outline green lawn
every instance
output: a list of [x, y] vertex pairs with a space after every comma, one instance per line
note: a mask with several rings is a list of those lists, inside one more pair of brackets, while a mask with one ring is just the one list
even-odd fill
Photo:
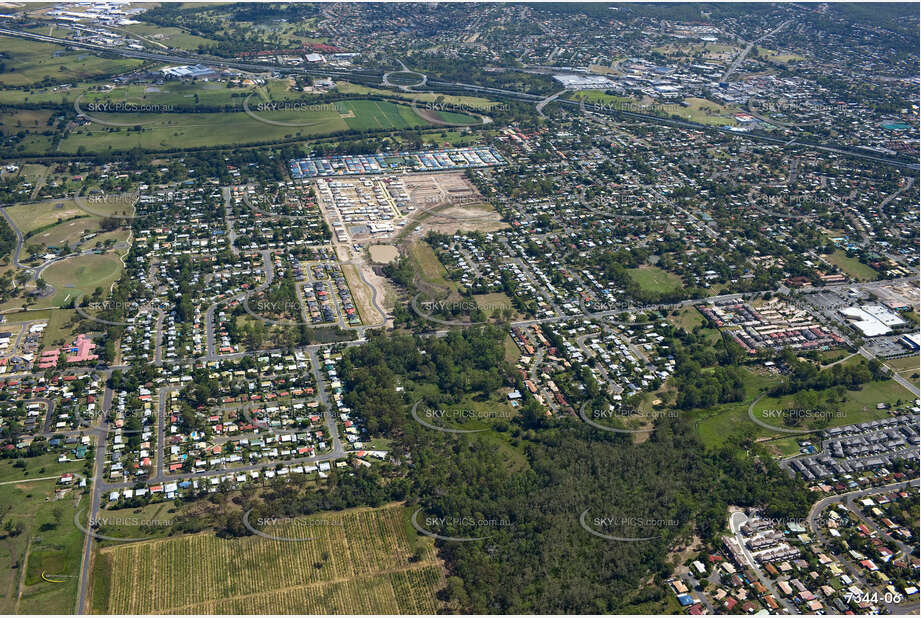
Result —
[[[267, 110], [258, 108], [261, 100], [258, 96], [249, 100], [250, 114], [243, 112], [190, 113], [161, 111], [129, 113], [95, 112], [88, 110], [91, 116], [102, 121], [133, 125], [117, 127], [94, 123], [75, 129], [61, 142], [60, 151], [65, 152], [123, 150], [139, 147], [148, 150], [167, 150], [176, 148], [218, 146], [302, 138], [350, 130], [423, 128], [433, 126], [414, 112], [410, 106], [381, 101], [359, 100], [341, 101], [329, 106]], [[200, 93], [199, 97], [212, 96], [217, 104], [228, 95], [220, 90], [208, 95]], [[456, 121], [475, 122], [473, 117], [457, 114]], [[154, 103], [155, 97], [149, 95], [142, 103]], [[165, 89], [174, 88], [167, 83]], [[272, 122], [287, 123], [281, 126]]]
[[676, 275], [663, 270], [657, 267], [649, 266], [643, 266], [636, 269], [629, 269], [628, 274], [644, 291], [653, 292], [667, 292], [679, 289], [682, 285], [681, 279]]
[[[28, 204], [6, 207], [7, 213], [23, 234], [27, 234], [31, 231], [78, 217], [89, 217], [88, 213], [79, 208], [75, 201], [70, 198], [64, 198], [45, 201], [33, 204]], [[30, 238], [26, 240], [26, 245], [36, 241]]]
[[734, 116], [737, 110], [705, 99], [696, 98], [692, 98], [685, 99], [684, 103], [688, 103], [688, 107], [680, 107], [671, 112], [689, 120], [700, 124], [711, 125], [734, 125], [738, 124]]
[[779, 378], [773, 375], [765, 375], [748, 370], [749, 375], [745, 379], [746, 398], [741, 402], [722, 404], [710, 409], [692, 411], [691, 416], [696, 419], [696, 427], [701, 441], [709, 448], [717, 448], [725, 443], [738, 443], [747, 438], [754, 438], [764, 430], [750, 421], [747, 415], [748, 406], [766, 389], [778, 382]]
[[[15, 467], [17, 459], [6, 459], [0, 460], [0, 483], [53, 476], [58, 476], [64, 472], [83, 473], [85, 463], [83, 460], [57, 463], [59, 455], [55, 453], [47, 453], [42, 455], [22, 459], [25, 464], [25, 468]], [[1, 493], [11, 486], [3, 484]], [[73, 458], [73, 455], [68, 453], [68, 457]]]
[[[0, 565], [5, 565], [0, 580], [3, 590], [0, 607], [4, 613], [33, 614], [72, 614], [75, 607], [84, 534], [73, 524], [74, 515], [78, 508], [76, 500], [81, 490], [75, 488], [59, 499], [55, 499], [56, 481], [49, 480], [4, 486], [0, 496], [0, 505], [5, 519], [22, 526], [22, 532], [14, 537], [5, 532], [0, 534]], [[22, 581], [21, 598], [16, 600], [19, 582]], [[21, 569], [27, 564], [24, 579]], [[42, 573], [53, 582], [43, 580]], [[81, 504], [87, 504], [87, 498], [83, 497]]]
[[52, 265], [43, 271], [42, 278], [55, 287], [57, 291], [52, 298], [52, 305], [60, 306], [70, 299], [76, 298], [82, 295], [92, 295], [97, 287], [101, 287], [107, 294], [112, 284], [120, 277], [122, 266], [120, 258], [114, 253], [84, 255], [70, 258]]
[[877, 272], [867, 265], [860, 262], [857, 258], [848, 257], [845, 251], [839, 249], [830, 255], [826, 255], [825, 259], [839, 268], [850, 277], [858, 281], [873, 281], [877, 279]]

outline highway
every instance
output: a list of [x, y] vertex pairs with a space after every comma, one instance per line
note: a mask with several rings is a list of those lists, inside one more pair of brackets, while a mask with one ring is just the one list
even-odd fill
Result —
[[729, 81], [729, 77], [737, 70], [742, 61], [747, 57], [754, 45], [778, 32], [794, 20], [791, 19], [783, 22], [775, 28], [764, 35], [753, 41], [748, 43], [744, 49], [734, 60], [723, 75], [721, 81], [725, 82]]
[[[330, 70], [296, 67], [266, 63], [255, 64], [189, 53], [160, 53], [119, 48], [113, 48], [0, 27], [0, 34], [36, 40], [128, 57], [172, 63], [203, 63], [214, 66], [232, 68], [258, 72], [272, 71], [338, 78], [353, 81], [372, 81], [381, 85], [383, 75], [378, 72], [365, 72], [358, 70]], [[621, 110], [615, 110], [590, 103], [589, 108], [598, 113], [617, 115], [649, 122], [705, 131], [715, 131], [790, 147], [795, 146], [790, 140], [749, 132], [743, 134], [720, 127], [712, 127], [691, 122]], [[893, 166], [917, 170], [921, 169], [921, 165], [912, 161], [888, 158], [832, 144], [821, 144], [795, 138], [796, 147], [834, 153]], [[536, 104], [543, 100], [544, 96], [512, 90], [481, 86], [460, 82], [447, 82], [428, 79], [426, 75], [426, 85], [438, 88], [490, 94]], [[581, 102], [558, 98], [560, 103], [578, 107]]]

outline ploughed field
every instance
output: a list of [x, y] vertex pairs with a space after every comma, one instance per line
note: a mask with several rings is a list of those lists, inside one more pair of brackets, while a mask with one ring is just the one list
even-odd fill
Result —
[[[435, 594], [444, 584], [443, 570], [428, 539], [419, 539], [408, 523], [407, 510], [400, 505], [377, 509], [363, 509], [321, 514], [263, 528], [267, 535], [283, 538], [310, 538], [303, 541], [276, 540], [259, 536], [225, 539], [206, 533], [107, 547], [98, 553], [93, 579], [93, 612], [114, 614], [163, 613], [199, 614], [276, 613], [318, 614], [323, 613], [436, 613], [440, 606]], [[423, 547], [421, 554], [414, 557], [416, 547]]]

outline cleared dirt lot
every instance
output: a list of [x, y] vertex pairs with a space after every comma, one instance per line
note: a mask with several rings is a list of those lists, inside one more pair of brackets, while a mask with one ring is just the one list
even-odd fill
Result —
[[[400, 174], [392, 192], [399, 202], [394, 210], [397, 217], [391, 220], [395, 229], [391, 232], [367, 232], [360, 234], [350, 233], [339, 239], [335, 233], [331, 241], [341, 262], [346, 262], [343, 269], [364, 325], [379, 323], [380, 315], [371, 302], [371, 289], [361, 281], [363, 277], [377, 292], [377, 303], [388, 313], [392, 311], [396, 296], [396, 292], [385, 277], [375, 274], [373, 265], [390, 262], [401, 253], [405, 255], [414, 239], [433, 231], [445, 234], [453, 234], [459, 231], [496, 231], [507, 226], [462, 172]], [[343, 221], [340, 210], [325, 202], [321, 196], [320, 201], [325, 207], [321, 209], [330, 227], [344, 223], [351, 228], [363, 222], [355, 221]], [[364, 186], [363, 182], [395, 182], [398, 178], [357, 176], [349, 178], [348, 185]], [[363, 248], [368, 248], [370, 257], [364, 253]], [[367, 221], [364, 227], [368, 228], [373, 221]], [[348, 189], [340, 186], [340, 192]], [[406, 193], [400, 198], [403, 188]], [[345, 182], [342, 178], [335, 182]]]
[[407, 175], [403, 180], [415, 209], [407, 219], [402, 237], [413, 230], [422, 235], [431, 230], [441, 233], [452, 234], [458, 231], [495, 231], [506, 227], [501, 218], [484, 200], [473, 184], [460, 172], [454, 173], [424, 174]]
[[391, 262], [399, 257], [399, 251], [394, 245], [371, 245], [369, 248], [370, 257], [372, 262], [378, 264], [385, 264]]

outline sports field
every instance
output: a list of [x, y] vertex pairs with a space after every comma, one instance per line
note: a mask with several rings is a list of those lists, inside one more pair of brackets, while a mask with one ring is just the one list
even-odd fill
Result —
[[51, 265], [43, 271], [42, 278], [57, 289], [51, 301], [52, 306], [60, 306], [68, 300], [77, 298], [82, 295], [91, 295], [97, 287], [103, 288], [104, 292], [108, 292], [110, 287], [120, 276], [122, 265], [121, 261], [117, 255], [112, 253], [104, 254], [90, 254], [69, 258]]
[[[409, 509], [396, 505], [378, 509], [358, 509], [297, 519], [296, 523], [267, 527], [266, 532], [278, 537], [312, 538], [302, 542], [288, 542], [255, 536], [225, 540], [208, 533], [109, 547], [98, 552], [93, 576], [92, 609], [98, 613], [181, 613], [185, 614], [234, 613], [436, 613], [440, 606], [434, 594], [443, 586], [443, 570], [428, 539], [417, 539], [417, 533], [408, 525]], [[415, 546], [422, 546], [421, 560], [412, 560]], [[307, 525], [308, 519], [325, 525]]]
[[85, 211], [81, 210], [72, 198], [49, 200], [37, 203], [12, 206], [6, 208], [7, 213], [23, 234], [58, 223], [79, 217], [90, 216]]

